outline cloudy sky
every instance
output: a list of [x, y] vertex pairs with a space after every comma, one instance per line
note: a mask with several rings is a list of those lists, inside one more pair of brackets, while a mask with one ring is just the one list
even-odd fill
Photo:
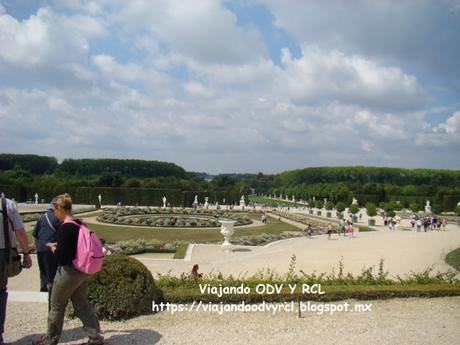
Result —
[[59, 159], [108, 157], [162, 160], [177, 163], [189, 171], [224, 172], [274, 172], [311, 166], [364, 165], [460, 169], [460, 0], [350, 0], [346, 1], [280, 0], [130, 0], [0, 0], [0, 152], [52, 155]]

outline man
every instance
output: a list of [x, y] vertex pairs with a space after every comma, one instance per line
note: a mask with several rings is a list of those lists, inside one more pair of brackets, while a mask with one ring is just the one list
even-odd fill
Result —
[[47, 245], [49, 243], [55, 243], [57, 240], [57, 230], [61, 224], [54, 214], [52, 205], [50, 204], [46, 213], [40, 217], [36, 224], [32, 234], [37, 252], [37, 257], [39, 266], [41, 286], [39, 291], [43, 292], [50, 291], [57, 271], [57, 260], [54, 255], [50, 251]]
[[2, 198], [1, 206], [0, 239], [0, 319], [0, 345], [4, 344], [3, 339], [4, 327], [6, 315], [7, 301], [7, 288], [8, 278], [5, 273], [5, 264], [7, 260], [7, 252], [5, 244], [5, 238], [4, 219], [6, 219], [8, 224], [8, 231], [11, 247], [17, 247], [15, 236], [23, 252], [23, 259], [22, 264], [24, 268], [29, 268], [33, 265], [30, 257], [28, 239], [23, 224], [22, 220], [15, 205], [10, 199]]

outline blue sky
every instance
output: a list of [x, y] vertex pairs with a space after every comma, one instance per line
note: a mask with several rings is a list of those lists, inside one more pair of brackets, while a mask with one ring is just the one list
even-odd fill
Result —
[[311, 166], [364, 165], [460, 169], [460, 161], [460, 0], [381, 1], [361, 0], [346, 1], [202, 0], [193, 1], [51, 0], [44, 1], [0, 0], [0, 111], [2, 152], [43, 154], [59, 158], [100, 157], [154, 159], [174, 162], [191, 171], [224, 172], [274, 172]]

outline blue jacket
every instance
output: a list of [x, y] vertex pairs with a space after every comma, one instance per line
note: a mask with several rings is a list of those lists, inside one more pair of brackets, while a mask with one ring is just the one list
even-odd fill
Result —
[[48, 252], [49, 248], [45, 244], [50, 243], [57, 242], [57, 231], [61, 223], [56, 217], [52, 210], [48, 210], [46, 214], [47, 214], [50, 222], [54, 229], [50, 225], [47, 220], [45, 214], [41, 216], [37, 222], [32, 234], [37, 240], [37, 249], [36, 247], [37, 252]]

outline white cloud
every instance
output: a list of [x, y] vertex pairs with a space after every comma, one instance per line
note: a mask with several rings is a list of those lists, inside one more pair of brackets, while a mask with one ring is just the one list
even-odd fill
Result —
[[189, 1], [171, 0], [154, 1], [139, 0], [130, 2], [123, 1], [118, 2], [119, 10], [114, 16], [115, 20], [122, 23], [130, 30], [144, 29], [148, 28], [152, 34], [166, 44], [172, 51], [204, 63], [229, 64], [239, 64], [258, 60], [260, 56], [267, 56], [267, 51], [257, 31], [247, 28], [242, 28], [237, 25], [237, 19], [235, 15], [215, 0]]
[[452, 116], [448, 118], [444, 124], [440, 124], [438, 128], [442, 128], [449, 134], [453, 134], [459, 132], [460, 132], [460, 111], [456, 111], [458, 112], [454, 112]]
[[[205, 0], [198, 2], [168, 1], [115, 1], [53, 0], [57, 7], [41, 9], [30, 18], [20, 21], [0, 10], [0, 40], [9, 50], [0, 50], [0, 120], [9, 129], [7, 137], [0, 138], [0, 144], [13, 146], [20, 151], [56, 155], [61, 158], [70, 156], [143, 158], [173, 161], [188, 169], [213, 172], [234, 171], [272, 171], [312, 165], [365, 164], [414, 165], [437, 160], [440, 155], [431, 151], [433, 145], [445, 152], [452, 152], [459, 144], [459, 112], [455, 112], [444, 124], [431, 125], [424, 120], [427, 112], [446, 111], [449, 107], [427, 109], [430, 98], [413, 71], [409, 72], [397, 63], [353, 52], [345, 47], [328, 48], [317, 42], [298, 41], [302, 48], [300, 54], [291, 53], [287, 48], [281, 51], [281, 66], [276, 65], [267, 54], [265, 44], [255, 29], [240, 25], [232, 12], [217, 1]], [[448, 158], [443, 159], [444, 166], [455, 166]], [[101, 37], [104, 44], [95, 46]], [[277, 22], [282, 17], [275, 13]]]
[[285, 50], [283, 61], [285, 67], [286, 91], [291, 99], [297, 103], [320, 103], [335, 100], [350, 104], [359, 104], [374, 107], [390, 109], [399, 109], [403, 110], [420, 108], [426, 105], [428, 98], [419, 85], [415, 77], [404, 73], [399, 68], [383, 66], [371, 60], [356, 56], [347, 56], [338, 50], [324, 51], [316, 46], [303, 46], [302, 51], [302, 57], [293, 60]]
[[118, 64], [112, 56], [108, 55], [97, 55], [92, 57], [92, 61], [105, 76], [110, 78], [127, 81], [139, 80], [144, 78], [145, 74], [144, 69], [140, 65], [132, 63], [126, 65]]
[[0, 15], [0, 44], [2, 48], [0, 52], [0, 64], [4, 63], [15, 68], [30, 70], [47, 66], [51, 67], [65, 63], [81, 61], [90, 50], [89, 39], [101, 37], [107, 34], [106, 30], [97, 19], [80, 15], [70, 16], [65, 16], [55, 13], [51, 8], [40, 8], [37, 13], [20, 22], [6, 13]]
[[192, 82], [188, 82], [184, 85], [184, 89], [193, 96], [208, 98], [210, 98], [214, 96], [214, 92], [210, 89], [206, 87], [201, 83], [193, 81]]

